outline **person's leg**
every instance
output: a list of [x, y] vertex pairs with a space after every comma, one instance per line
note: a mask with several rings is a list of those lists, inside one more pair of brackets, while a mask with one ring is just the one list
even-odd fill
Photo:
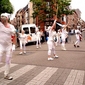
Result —
[[47, 42], [48, 46], [48, 60], [53, 60], [53, 58], [51, 58], [52, 48], [52, 42]]
[[62, 50], [66, 50], [65, 43], [65, 37], [63, 37], [62, 40], [62, 45], [61, 43]]
[[23, 52], [22, 51], [22, 47], [23, 45], [21, 40], [20, 43], [20, 53], [18, 54], [22, 54]]
[[6, 61], [4, 62], [6, 62], [5, 66], [4, 77], [5, 79], [12, 80], [13, 78], [9, 76], [10, 67], [12, 54], [12, 50], [11, 49], [7, 49], [9, 50], [6, 50]]
[[53, 48], [52, 49], [54, 58], [58, 58], [58, 55], [57, 57], [55, 50], [55, 46], [53, 42]]
[[39, 37], [39, 45], [41, 48], [41, 39]]
[[1, 64], [3, 53], [3, 47], [4, 46], [0, 45], [0, 62]]
[[38, 39], [37, 37], [36, 46], [38, 49]]
[[2, 53], [4, 52], [0, 51], [0, 65], [2, 61]]
[[80, 39], [78, 39], [77, 43], [77, 47], [79, 47], [80, 41]]
[[74, 47], [76, 47], [79, 41], [78, 42], [78, 38], [74, 44]]
[[24, 48], [22, 49], [24, 49], [24, 53], [26, 53], [26, 43], [24, 42], [23, 44]]

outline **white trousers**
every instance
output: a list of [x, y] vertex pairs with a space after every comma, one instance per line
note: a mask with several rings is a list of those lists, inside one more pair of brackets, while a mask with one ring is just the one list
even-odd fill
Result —
[[79, 35], [76, 35], [76, 40], [75, 45], [79, 45], [80, 41]]
[[25, 41], [21, 41], [20, 39], [20, 49], [23, 49], [25, 52], [26, 49], [26, 45], [25, 47], [26, 43]]
[[48, 47], [48, 55], [51, 55], [52, 53], [55, 54], [55, 42], [51, 41], [47, 41]]
[[10, 67], [12, 54], [12, 45], [10, 44], [11, 45], [0, 44], [0, 63], [4, 52], [6, 57], [5, 62], [6, 62], [5, 65], [5, 70], [4, 74], [5, 76], [9, 74]]
[[75, 45], [78, 45], [79, 47], [80, 39], [77, 39], [75, 43]]
[[36, 46], [37, 48], [39, 44], [40, 48], [41, 46], [41, 37], [37, 37]]

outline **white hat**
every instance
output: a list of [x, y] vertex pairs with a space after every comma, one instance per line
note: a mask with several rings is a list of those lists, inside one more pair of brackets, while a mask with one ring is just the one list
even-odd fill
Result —
[[1, 17], [3, 16], [9, 18], [10, 18], [10, 14], [8, 13], [3, 13], [2, 12]]

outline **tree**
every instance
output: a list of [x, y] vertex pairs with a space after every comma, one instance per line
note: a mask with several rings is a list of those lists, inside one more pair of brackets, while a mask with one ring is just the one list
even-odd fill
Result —
[[29, 1], [33, 2], [33, 12], [34, 10], [33, 14], [33, 18], [36, 18], [38, 15], [38, 19], [41, 21], [43, 21], [47, 19], [48, 17], [49, 19], [53, 17], [53, 15], [56, 15], [56, 11], [53, 10], [54, 3], [52, 2], [54, 1], [50, 1], [50, 3], [48, 3], [44, 0], [31, 0]]
[[62, 16], [63, 14], [68, 15], [72, 14], [74, 11], [74, 10], [69, 9], [70, 4], [71, 0], [57, 0], [56, 4], [57, 2], [57, 16], [58, 18]]
[[10, 13], [13, 13], [14, 9], [10, 1], [8, 0], [0, 0], [0, 14], [2, 13], [6, 13], [5, 12], [12, 14]]
[[[62, 16], [62, 14], [69, 15], [67, 14], [72, 14], [72, 10], [69, 10], [68, 7], [70, 4], [71, 0], [31, 0], [29, 1], [33, 2], [33, 12], [34, 10], [33, 14], [33, 18], [36, 18], [38, 15], [39, 20], [43, 21], [47, 19], [48, 17], [49, 19], [52, 18], [55, 14], [58, 18]], [[54, 9], [55, 9], [55, 10], [54, 11]]]

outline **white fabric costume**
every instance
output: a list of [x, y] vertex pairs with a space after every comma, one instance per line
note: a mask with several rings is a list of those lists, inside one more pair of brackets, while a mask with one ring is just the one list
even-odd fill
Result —
[[36, 33], [36, 39], [37, 37], [36, 46], [38, 49], [38, 44], [40, 48], [41, 46], [41, 32], [38, 30]]
[[51, 26], [49, 26], [48, 29], [49, 35], [47, 43], [48, 45], [48, 55], [52, 55], [51, 54], [53, 50], [53, 54], [55, 54], [55, 44], [54, 37], [56, 36], [56, 32], [53, 31]]
[[76, 39], [75, 45], [79, 46], [80, 40], [80, 34], [81, 34], [80, 30], [76, 29], [75, 32], [76, 36], [75, 34], [77, 41]]
[[66, 30], [66, 29], [63, 28], [61, 33], [62, 45], [62, 49], [65, 50], [66, 50], [65, 45], [65, 41], [67, 37], [68, 33]]
[[57, 36], [57, 44], [60, 44], [61, 40], [60, 39], [61, 35], [61, 31], [59, 30], [58, 29]]
[[62, 27], [61, 36], [62, 42], [61, 46], [62, 44], [62, 49], [65, 50], [66, 50], [65, 45], [65, 41], [67, 37], [68, 33], [65, 28], [66, 26], [67, 25], [63, 25], [59, 23], [57, 23], [58, 25]]
[[3, 52], [6, 52], [6, 68], [4, 74], [7, 75], [9, 74], [9, 70], [11, 61], [12, 53], [12, 46], [11, 35], [15, 33], [16, 30], [15, 29], [13, 25], [9, 24], [10, 26], [10, 28], [6, 28], [0, 21], [0, 62], [3, 55]]
[[26, 46], [25, 46], [27, 42], [27, 35], [25, 34], [20, 33], [19, 35], [20, 45], [20, 49], [24, 49], [24, 53], [26, 50]]

